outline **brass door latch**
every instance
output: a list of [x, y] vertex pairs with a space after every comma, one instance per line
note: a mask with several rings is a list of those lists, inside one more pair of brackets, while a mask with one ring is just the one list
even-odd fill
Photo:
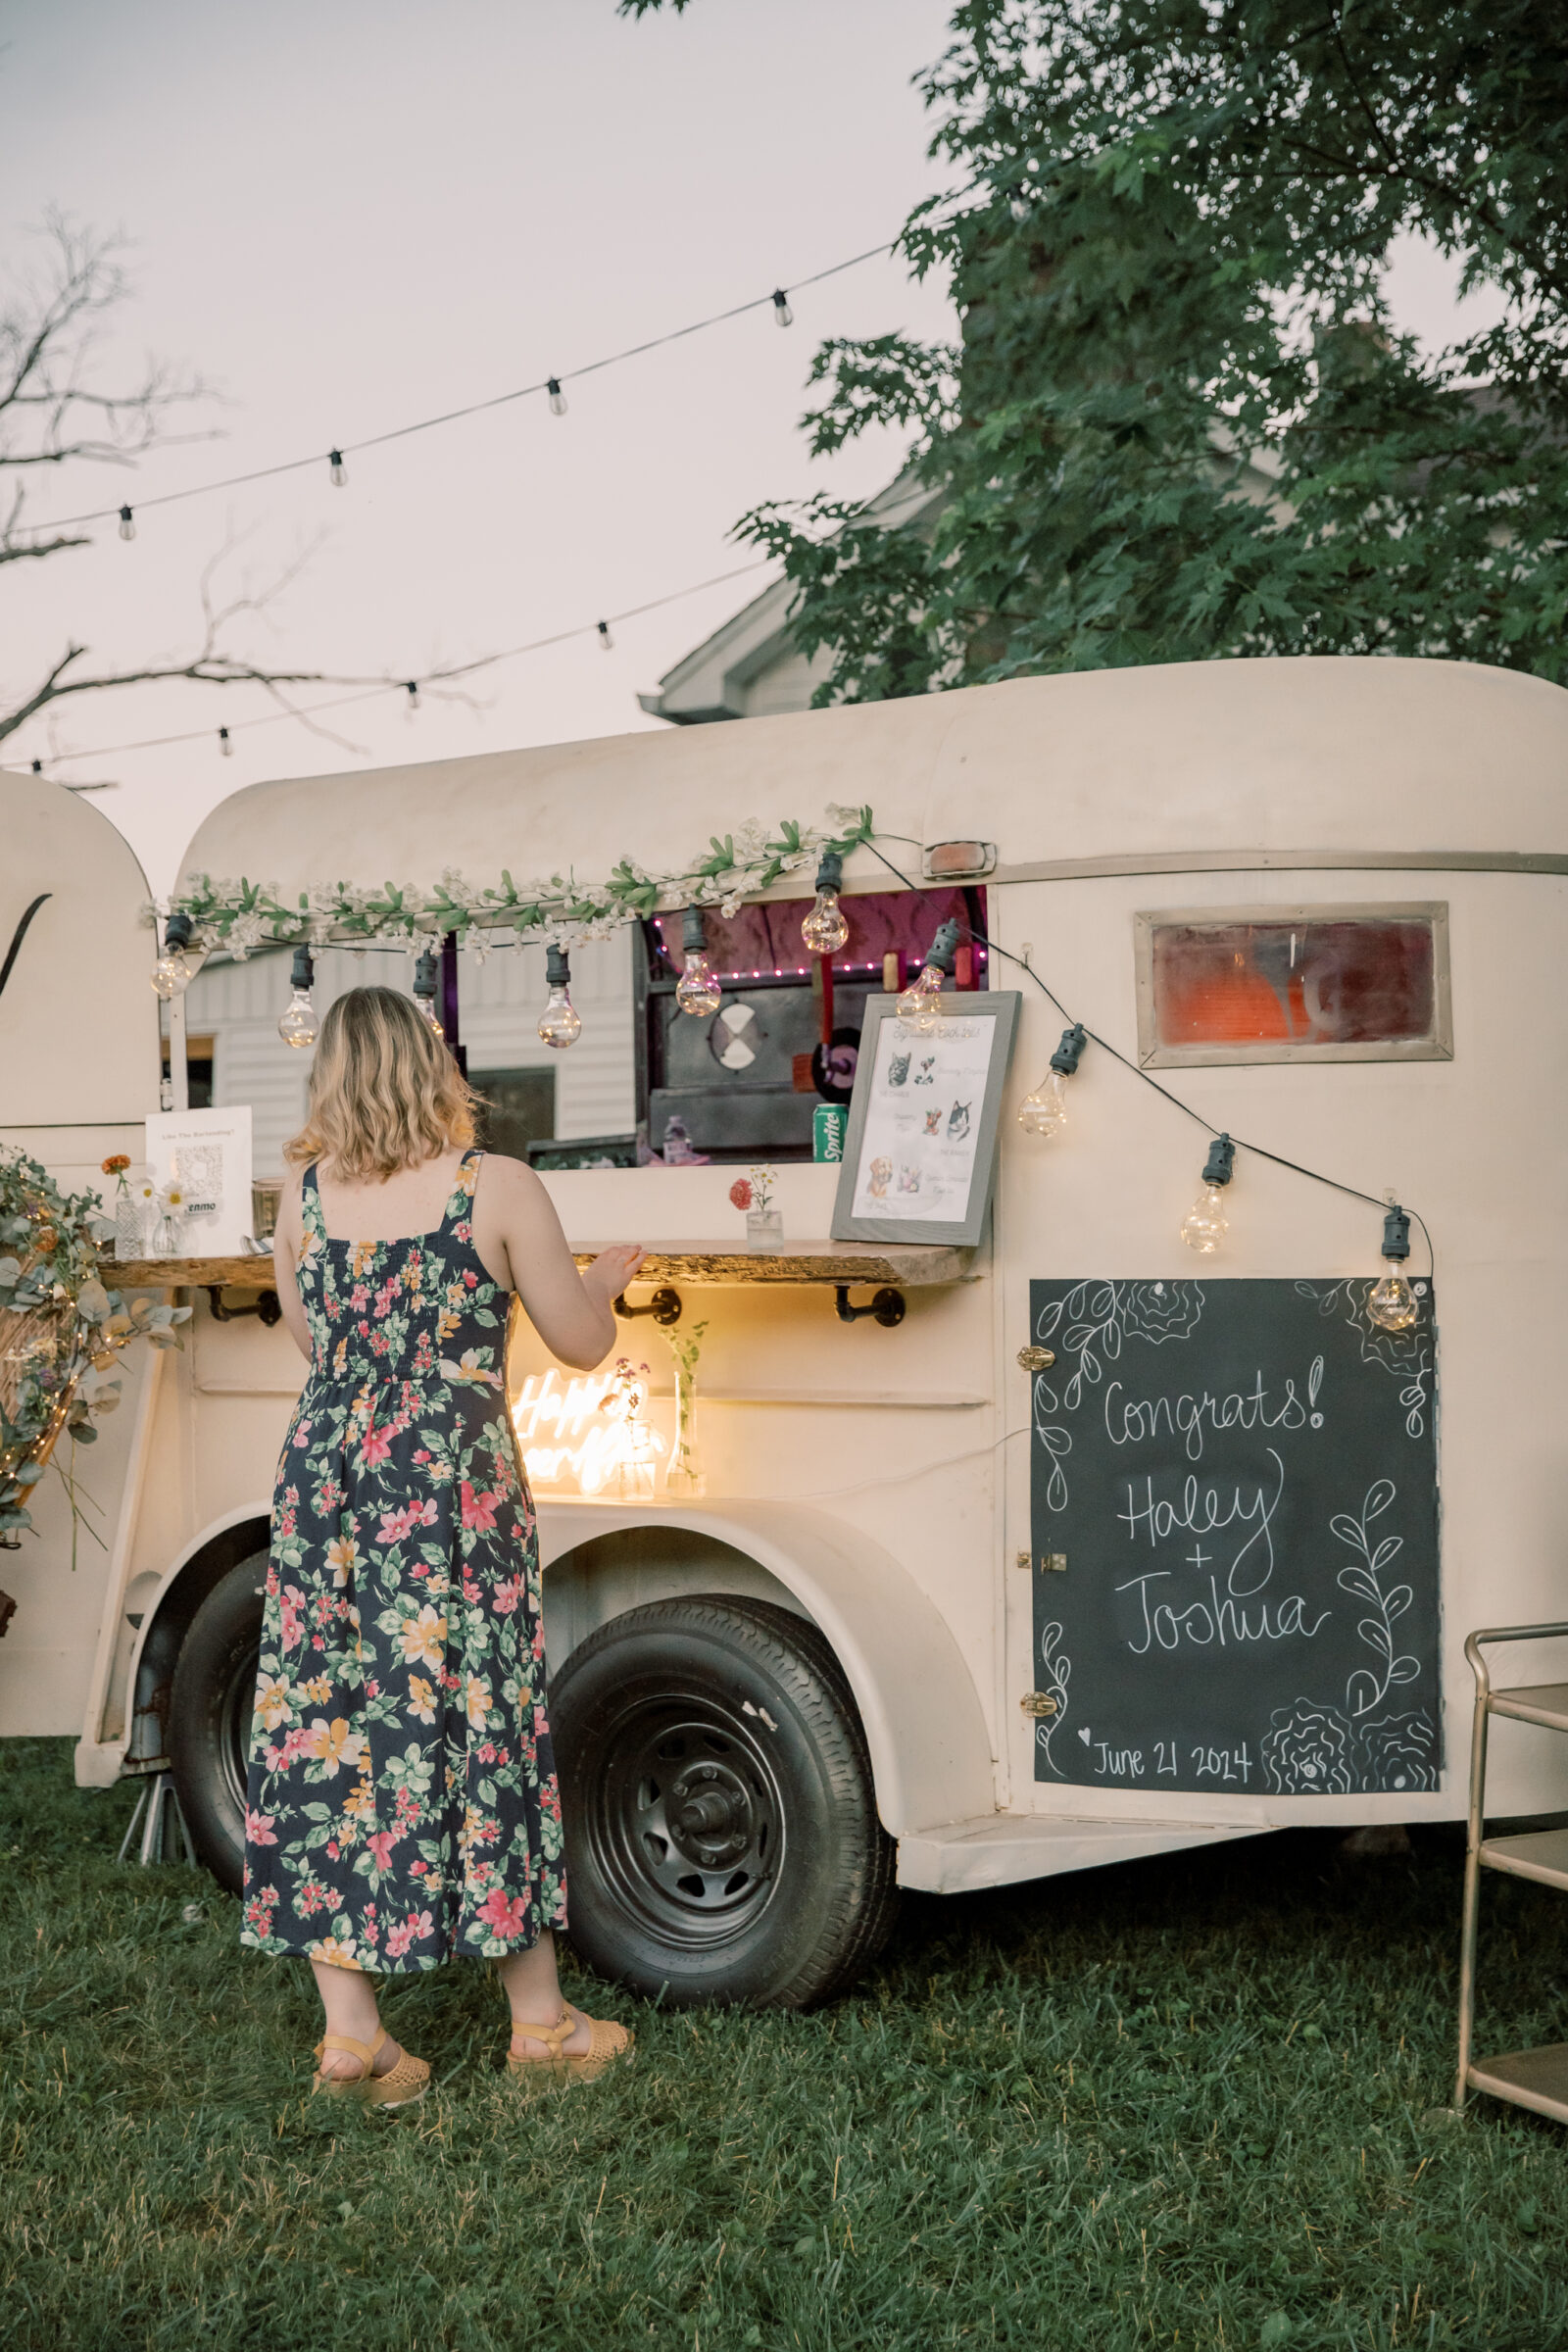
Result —
[[1048, 1370], [1054, 1366], [1055, 1359], [1054, 1351], [1042, 1346], [1028, 1345], [1019, 1349], [1016, 1360], [1020, 1368], [1032, 1374]]
[[[1039, 1555], [1039, 1565], [1044, 1572], [1065, 1573], [1067, 1568], [1067, 1555], [1063, 1552], [1047, 1552]], [[1015, 1552], [1015, 1566], [1020, 1570], [1028, 1571], [1034, 1563], [1034, 1556], [1029, 1550], [1020, 1549]]]
[[1027, 1716], [1038, 1719], [1053, 1716], [1057, 1710], [1057, 1700], [1048, 1693], [1033, 1690], [1022, 1696], [1019, 1703], [1022, 1710]]

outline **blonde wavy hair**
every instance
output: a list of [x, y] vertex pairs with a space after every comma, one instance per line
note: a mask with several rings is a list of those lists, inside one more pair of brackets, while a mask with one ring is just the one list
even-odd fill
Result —
[[384, 987], [356, 987], [334, 1000], [323, 1018], [312, 1068], [305, 1127], [284, 1146], [285, 1160], [295, 1167], [322, 1158], [339, 1179], [385, 1178], [455, 1148], [467, 1149], [475, 1139], [474, 1095], [443, 1041], [437, 1038], [409, 998]]

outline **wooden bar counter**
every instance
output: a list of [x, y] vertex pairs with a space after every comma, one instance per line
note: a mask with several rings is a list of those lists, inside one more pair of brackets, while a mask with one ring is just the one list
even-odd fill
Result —
[[[892, 1245], [824, 1241], [787, 1242], [780, 1250], [755, 1252], [706, 1241], [666, 1242], [650, 1250], [632, 1286], [743, 1287], [758, 1285], [872, 1285], [909, 1288], [956, 1283], [969, 1276], [974, 1250], [938, 1245]], [[275, 1287], [273, 1260], [268, 1255], [103, 1261], [99, 1272], [106, 1285], [123, 1291], [189, 1287], [258, 1292]], [[585, 1268], [597, 1253], [578, 1250], [576, 1263]]]

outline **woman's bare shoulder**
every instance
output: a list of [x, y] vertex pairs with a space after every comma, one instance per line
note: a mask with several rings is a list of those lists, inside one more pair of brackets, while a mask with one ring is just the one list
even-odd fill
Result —
[[487, 1200], [499, 1208], [509, 1205], [514, 1209], [537, 1205], [548, 1200], [548, 1194], [537, 1173], [523, 1161], [501, 1153], [487, 1152], [483, 1159], [479, 1191], [481, 1202]]

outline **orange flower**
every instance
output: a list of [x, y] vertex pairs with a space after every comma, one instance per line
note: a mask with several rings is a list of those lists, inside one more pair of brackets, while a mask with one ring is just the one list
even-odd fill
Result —
[[120, 1175], [126, 1171], [131, 1163], [129, 1155], [124, 1153], [115, 1153], [105, 1158], [101, 1165], [103, 1173], [107, 1175]]

